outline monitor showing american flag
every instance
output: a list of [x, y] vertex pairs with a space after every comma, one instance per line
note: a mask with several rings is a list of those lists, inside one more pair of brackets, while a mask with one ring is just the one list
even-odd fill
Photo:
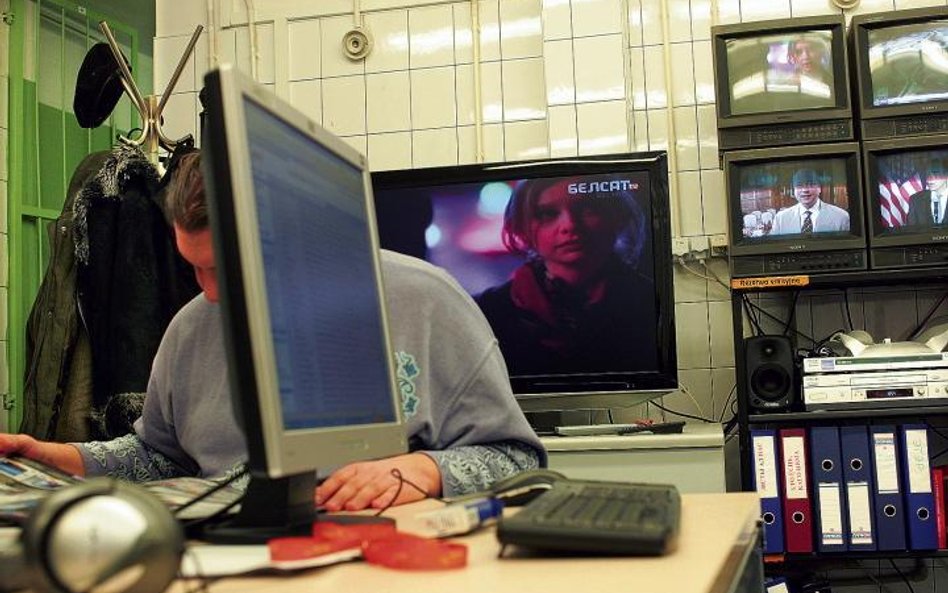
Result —
[[870, 172], [870, 186], [871, 210], [877, 218], [876, 229], [884, 234], [894, 234], [917, 232], [921, 229], [948, 225], [948, 219], [945, 215], [948, 184], [948, 147], [903, 150], [878, 154], [874, 161], [874, 170]]

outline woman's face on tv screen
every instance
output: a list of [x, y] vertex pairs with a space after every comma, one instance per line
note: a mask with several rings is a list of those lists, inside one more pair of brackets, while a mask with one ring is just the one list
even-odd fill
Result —
[[600, 201], [607, 200], [619, 200], [619, 196], [604, 194], [571, 194], [567, 191], [568, 181], [562, 181], [544, 190], [537, 199], [530, 225], [530, 233], [535, 251], [547, 264], [549, 269], [552, 263], [567, 266], [599, 265], [607, 259], [611, 253], [622, 222], [606, 213], [619, 210]]

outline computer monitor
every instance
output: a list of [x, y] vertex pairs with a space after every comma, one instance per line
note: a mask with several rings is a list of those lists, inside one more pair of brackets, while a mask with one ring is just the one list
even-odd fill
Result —
[[730, 152], [725, 155], [726, 191], [729, 215], [729, 257], [732, 277], [745, 277], [802, 274], [866, 269], [865, 242], [859, 144], [855, 143], [828, 144]]
[[948, 7], [942, 6], [853, 16], [851, 27], [852, 53], [856, 80], [856, 98], [863, 139], [875, 139], [943, 133], [948, 133]]
[[[499, 340], [515, 395], [524, 411], [633, 405], [677, 388], [677, 374], [666, 154], [642, 153], [381, 172], [372, 173], [377, 217], [382, 247], [421, 257], [447, 270], [480, 305]], [[557, 239], [546, 233], [555, 227], [564, 233]]]
[[785, 19], [716, 26], [712, 28], [712, 39], [719, 145], [721, 150], [852, 140], [853, 132], [845, 38], [845, 19], [838, 16]]
[[948, 261], [948, 219], [945, 215], [948, 186], [948, 134], [944, 135], [869, 141], [864, 142], [865, 181], [869, 226], [870, 264], [872, 268], [883, 269], [933, 266], [944, 266]]
[[235, 411], [247, 440], [251, 480], [238, 517], [227, 529], [216, 529], [216, 539], [265, 538], [288, 531], [309, 532], [314, 515], [314, 491], [317, 469], [331, 470], [342, 464], [406, 452], [407, 444], [398, 402], [388, 335], [371, 198], [371, 185], [364, 157], [261, 86], [231, 67], [225, 66], [206, 74], [209, 125], [205, 143], [205, 179], [217, 270], [229, 377]]

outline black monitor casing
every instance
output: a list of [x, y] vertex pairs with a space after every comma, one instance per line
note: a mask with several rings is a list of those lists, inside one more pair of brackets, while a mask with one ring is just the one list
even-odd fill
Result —
[[869, 231], [870, 265], [873, 269], [915, 268], [948, 265], [948, 227], [935, 227], [894, 234], [886, 233], [881, 217], [875, 212], [877, 204], [874, 199], [879, 177], [877, 164], [879, 156], [892, 153], [940, 149], [948, 151], [948, 133], [942, 135], [867, 141], [863, 143], [865, 201]]
[[[728, 152], [725, 156], [725, 181], [728, 209], [730, 270], [732, 277], [747, 277], [825, 273], [867, 269], [864, 225], [861, 158], [858, 142], [838, 143]], [[740, 192], [740, 166], [798, 160], [812, 160], [836, 157], [846, 159], [847, 184], [850, 201], [850, 235], [826, 237], [815, 235], [805, 239], [797, 235], [760, 241], [744, 241]]]
[[869, 67], [869, 34], [871, 30], [903, 25], [925, 23], [931, 21], [948, 19], [948, 6], [943, 6], [858, 15], [853, 17], [850, 28], [850, 53], [852, 57], [854, 76], [854, 101], [860, 122], [861, 138], [865, 140], [948, 133], [948, 99], [937, 101], [901, 105], [873, 106], [872, 88]]
[[[854, 140], [846, 51], [845, 20], [841, 15], [812, 17], [749, 22], [712, 27], [712, 43], [719, 150], [745, 149], [787, 145]], [[829, 29], [832, 34], [832, 45], [834, 88], [837, 103], [834, 107], [780, 111], [771, 113], [731, 114], [726, 42], [733, 39], [811, 31], [815, 29]]]
[[678, 385], [674, 314], [673, 269], [671, 251], [667, 156], [665, 152], [646, 152], [641, 153], [602, 155], [531, 161], [492, 163], [393, 171], [372, 172], [381, 247], [423, 257], [424, 247], [396, 242], [390, 229], [405, 226], [405, 211], [420, 207], [405, 200], [385, 200], [385, 191], [517, 179], [636, 172], [647, 173], [650, 187], [649, 200], [652, 217], [649, 222], [652, 235], [651, 253], [653, 257], [659, 362], [657, 367], [647, 372], [595, 373], [510, 376], [512, 388], [522, 409], [532, 412], [544, 410], [566, 410], [583, 408], [628, 406], [643, 402], [676, 389]]

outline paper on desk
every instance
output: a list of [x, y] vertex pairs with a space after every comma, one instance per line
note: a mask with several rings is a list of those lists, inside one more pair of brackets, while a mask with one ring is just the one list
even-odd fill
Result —
[[291, 571], [330, 565], [360, 558], [362, 555], [361, 548], [353, 548], [306, 559], [290, 561], [271, 561], [269, 549], [266, 545], [195, 545], [188, 547], [182, 559], [179, 576], [186, 578], [229, 576], [261, 571]]

